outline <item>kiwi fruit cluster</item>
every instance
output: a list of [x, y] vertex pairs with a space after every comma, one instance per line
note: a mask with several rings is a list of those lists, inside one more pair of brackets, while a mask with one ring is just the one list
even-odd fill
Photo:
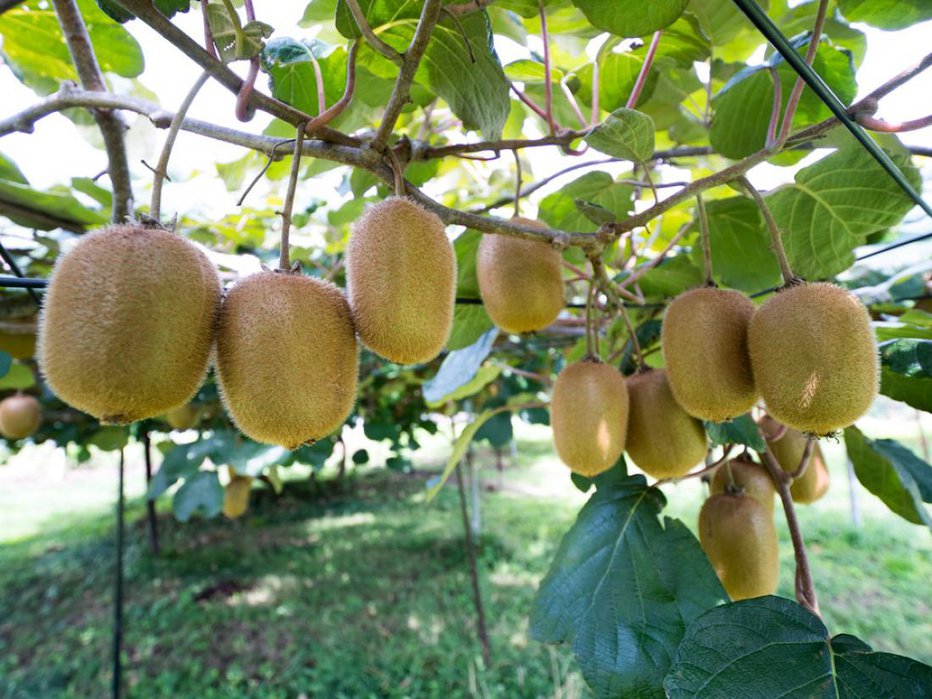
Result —
[[[541, 330], [555, 321], [564, 305], [561, 253], [546, 242], [499, 235], [484, 235], [477, 250], [476, 269], [481, 297], [486, 310], [495, 324], [507, 332], [519, 334]], [[538, 221], [516, 217], [511, 222], [533, 227], [544, 227]]]
[[37, 430], [41, 420], [41, 409], [38, 400], [31, 395], [18, 393], [7, 397], [0, 401], [0, 435], [9, 440], [15, 440], [22, 439], [31, 435]]

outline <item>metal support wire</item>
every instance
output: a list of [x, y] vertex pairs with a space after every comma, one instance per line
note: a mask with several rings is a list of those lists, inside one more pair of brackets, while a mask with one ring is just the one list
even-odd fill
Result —
[[124, 496], [125, 447], [120, 450], [118, 488], [118, 495], [116, 509], [116, 538], [113, 621], [112, 642], [112, 699], [119, 699], [122, 695], [122, 647], [123, 593], [124, 589], [123, 568], [124, 531], [125, 525]]
[[733, 0], [739, 8], [821, 100], [895, 181], [898, 185], [928, 216], [932, 217], [932, 208], [911, 185], [902, 172], [887, 154], [852, 118], [844, 105], [816, 72], [806, 63], [755, 0]]
[[[0, 256], [9, 267], [15, 276], [19, 278], [26, 278], [13, 258], [2, 244], [0, 242]], [[41, 300], [31, 286], [24, 286], [27, 290], [29, 294], [37, 305], [37, 306], [41, 306]]]

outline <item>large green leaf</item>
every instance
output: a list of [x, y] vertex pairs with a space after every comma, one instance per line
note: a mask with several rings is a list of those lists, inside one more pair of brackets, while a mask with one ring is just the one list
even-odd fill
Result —
[[[44, 218], [31, 215], [30, 210], [63, 221], [73, 222], [74, 226], [79, 229], [104, 223], [109, 220], [109, 212], [88, 208], [73, 196], [67, 188], [58, 186], [48, 191], [40, 191], [23, 184], [8, 180], [0, 180], [0, 208], [8, 218], [21, 225], [42, 230], [50, 230], [58, 226]], [[16, 212], [1, 207], [4, 202], [18, 207]]]
[[223, 490], [215, 471], [200, 471], [192, 477], [186, 480], [174, 495], [172, 506], [175, 517], [182, 522], [187, 522], [195, 513], [208, 518], [216, 517], [221, 511], [223, 502]]
[[[719, 284], [751, 293], [778, 285], [781, 280], [780, 272], [761, 213], [753, 201], [744, 197], [733, 197], [706, 202], [706, 209], [708, 217], [714, 279]], [[702, 249], [698, 244], [693, 247], [691, 258], [698, 267], [702, 264]]]
[[744, 445], [757, 451], [762, 451], [766, 448], [764, 440], [757, 425], [749, 414], [744, 414], [732, 420], [719, 423], [704, 421], [705, 427], [710, 440], [713, 445]]
[[563, 230], [594, 231], [597, 227], [580, 209], [576, 202], [580, 200], [601, 206], [614, 214], [618, 220], [625, 218], [632, 209], [633, 186], [616, 182], [607, 172], [591, 172], [571, 182], [543, 199], [539, 206], [539, 218], [552, 227]]
[[655, 147], [654, 121], [648, 115], [632, 109], [620, 108], [611, 113], [608, 117], [585, 137], [590, 146], [598, 151], [614, 157], [644, 163], [653, 155]]
[[459, 350], [469, 346], [475, 342], [494, 325], [483, 304], [473, 303], [457, 303], [454, 312], [453, 323], [450, 336], [447, 341], [447, 349], [451, 351]]
[[583, 12], [592, 25], [602, 30], [624, 37], [636, 37], [647, 34], [672, 24], [683, 13], [690, 0], [651, 0], [647, 2], [640, 0], [573, 0], [573, 4]]
[[870, 699], [926, 696], [932, 684], [932, 668], [917, 661], [891, 654], [875, 652], [866, 644], [849, 635], [831, 636], [820, 619], [792, 601], [772, 596], [765, 596], [721, 606], [707, 612], [691, 623], [679, 647], [664, 686], [670, 699], [753, 697], [780, 697], [784, 699]]
[[[644, 55], [638, 52], [622, 53], [607, 52], [598, 57], [599, 71], [599, 105], [602, 110], [611, 111], [625, 106], [644, 63]], [[593, 93], [594, 68], [592, 63], [588, 63], [576, 73], [579, 85], [576, 95], [579, 102], [586, 106], [591, 106]], [[652, 70], [648, 75], [637, 104], [639, 106], [648, 100], [653, 93], [658, 81], [658, 72]]]
[[932, 412], [932, 340], [899, 339], [881, 345], [881, 393], [894, 399], [902, 401], [917, 409]]
[[845, 429], [845, 440], [848, 456], [854, 467], [854, 471], [862, 485], [879, 498], [894, 512], [913, 524], [924, 524], [932, 529], [932, 518], [924, 503], [932, 503], [932, 467], [897, 442], [888, 439], [872, 440], [865, 436], [854, 426]]
[[723, 589], [693, 534], [680, 520], [658, 517], [666, 502], [660, 490], [648, 487], [643, 476], [607, 477], [596, 480], [598, 489], [580, 512], [575, 524], [565, 536], [538, 591], [531, 617], [531, 636], [543, 642], [570, 644], [586, 679], [598, 697], [663, 697], [661, 682], [686, 627], [698, 616], [726, 598]]
[[489, 354], [498, 335], [498, 328], [492, 328], [485, 333], [474, 343], [466, 348], [450, 352], [444, 359], [436, 375], [424, 383], [423, 394], [428, 405], [435, 407], [453, 399], [453, 395], [456, 390], [473, 380], [483, 362]]
[[[2, 39], [2, 52], [14, 73], [29, 86], [44, 92], [50, 91], [59, 80], [77, 80], [77, 75], [55, 13], [50, 3], [31, 1], [0, 14], [0, 35]], [[141, 47], [127, 31], [99, 9], [92, 0], [82, 0], [79, 4], [96, 57], [102, 70], [131, 78], [141, 75], [144, 65]]]
[[850, 22], [863, 22], [884, 29], [902, 29], [923, 21], [932, 19], [932, 4], [927, 0], [839, 0], [838, 5], [841, 12]]
[[[795, 174], [795, 183], [778, 188], [766, 198], [782, 234], [784, 246], [794, 271], [806, 278], [813, 279], [829, 277], [844, 271], [854, 263], [854, 248], [865, 243], [867, 236], [899, 223], [912, 206], [912, 201], [860, 145], [852, 143]], [[918, 174], [907, 158], [895, 152], [893, 158], [911, 180], [918, 185]]]
[[267, 42], [261, 52], [262, 69], [270, 75], [270, 85], [273, 96], [312, 116], [319, 114], [318, 85], [312, 59], [317, 59], [323, 81], [326, 101], [329, 106], [341, 98], [344, 89], [345, 75], [345, 51], [328, 52], [328, 47], [316, 41], [299, 41], [286, 37], [278, 37]]

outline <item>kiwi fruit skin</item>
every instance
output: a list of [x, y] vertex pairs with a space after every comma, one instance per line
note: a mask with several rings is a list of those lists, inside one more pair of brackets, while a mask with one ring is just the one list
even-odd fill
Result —
[[772, 514], [755, 498], [746, 494], [719, 493], [709, 497], [702, 506], [699, 517], [699, 536], [701, 545], [730, 598], [734, 601], [771, 594], [776, 591], [779, 579], [778, 541]]
[[343, 293], [329, 282], [297, 274], [264, 271], [243, 278], [228, 291], [221, 310], [217, 336], [216, 371], [221, 397], [229, 415], [240, 431], [257, 442], [279, 445], [291, 449], [317, 440], [340, 428], [354, 406], [357, 383], [358, 350], [351, 314]]
[[783, 424], [814, 435], [826, 435], [850, 425], [867, 411], [877, 395], [879, 387], [879, 365], [878, 354], [868, 312], [858, 299], [841, 287], [826, 283], [811, 283], [788, 288], [774, 295], [758, 308], [751, 320], [748, 336], [752, 367], [756, 384], [771, 415]]
[[560, 458], [571, 470], [583, 476], [592, 477], [610, 468], [624, 452], [628, 422], [629, 398], [624, 376], [614, 367], [594, 360], [584, 360], [565, 367], [558, 376], [554, 384], [550, 410], [555, 447]]
[[132, 224], [111, 226], [83, 236], [74, 248], [58, 259], [51, 277], [39, 322], [39, 366], [52, 391], [65, 402], [107, 424], [124, 424], [160, 415], [191, 400], [206, 376], [221, 296], [221, 285], [217, 271], [199, 248], [174, 232]]
[[23, 394], [9, 396], [0, 401], [0, 435], [11, 440], [18, 440], [32, 435], [38, 427], [41, 419], [41, 411], [39, 403], [34, 396]]
[[[727, 486], [733, 481], [734, 485], [742, 489], [744, 493], [758, 501], [769, 513], [773, 514], [775, 496], [776, 492], [772, 478], [764, 466], [741, 458], [731, 460], [717, 469], [710, 482], [710, 491], [713, 495], [726, 492]], [[729, 478], [730, 467], [731, 481]]]
[[633, 463], [650, 476], [660, 479], [682, 477], [704, 458], [707, 450], [706, 432], [702, 423], [688, 414], [676, 401], [670, 386], [666, 369], [651, 369], [626, 378], [630, 400], [630, 411], [626, 449]]
[[687, 413], [699, 419], [720, 422], [742, 415], [751, 409], [759, 398], [753, 377], [747, 343], [748, 326], [755, 309], [754, 303], [742, 292], [708, 287], [703, 287], [684, 292], [670, 302], [662, 326], [662, 349], [670, 384], [677, 401]]
[[[546, 242], [492, 234], [485, 234], [478, 245], [476, 269], [480, 292], [486, 310], [495, 324], [507, 332], [519, 334], [541, 330], [555, 321], [564, 305], [561, 254]], [[511, 222], [528, 226], [543, 227], [539, 222], [517, 217]]]
[[200, 412], [198, 407], [191, 402], [173, 409], [165, 415], [166, 422], [175, 430], [186, 430], [191, 429], [198, 424], [200, 416]]
[[395, 196], [370, 207], [354, 225], [346, 253], [348, 295], [359, 338], [366, 347], [386, 359], [401, 364], [412, 364], [430, 361], [441, 352], [451, 332], [456, 290], [456, 256], [441, 219], [409, 198]]
[[231, 474], [230, 481], [224, 489], [224, 493], [222, 511], [225, 516], [230, 519], [236, 519], [244, 515], [248, 508], [250, 492], [253, 478], [248, 476], [242, 476], [235, 474]]
[[[766, 414], [759, 422], [763, 433], [768, 440], [768, 446], [782, 469], [789, 473], [795, 472], [799, 467], [806, 445], [807, 437], [801, 431], [787, 427], [780, 438], [773, 440], [773, 436], [779, 435], [782, 426]], [[810, 504], [822, 498], [828, 490], [830, 483], [829, 473], [819, 444], [815, 443], [811, 452], [809, 464], [802, 476], [794, 479], [789, 490], [793, 501], [800, 504]]]

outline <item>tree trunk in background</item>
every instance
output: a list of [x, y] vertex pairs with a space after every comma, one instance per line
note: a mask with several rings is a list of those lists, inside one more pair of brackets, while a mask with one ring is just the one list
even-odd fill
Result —
[[857, 494], [857, 482], [852, 462], [846, 458], [846, 471], [848, 479], [848, 485], [850, 505], [852, 525], [856, 528], [860, 528], [862, 524], [861, 514]]
[[[147, 526], [149, 537], [151, 551], [153, 555], [158, 555], [160, 549], [159, 540], [158, 525], [155, 501], [147, 498], [146, 504], [147, 516]], [[144, 430], [142, 436], [144, 455], [145, 471], [147, 491], [153, 475], [152, 467], [149, 430]]]
[[[489, 638], [486, 626], [485, 616], [479, 577], [475, 545], [467, 506], [464, 479], [462, 472], [462, 464], [458, 464], [455, 470], [459, 492], [465, 540], [474, 596], [474, 601], [477, 619], [477, 633], [481, 644], [483, 657], [486, 667], [491, 665], [491, 651]], [[468, 451], [467, 458], [470, 462], [472, 457]]]

